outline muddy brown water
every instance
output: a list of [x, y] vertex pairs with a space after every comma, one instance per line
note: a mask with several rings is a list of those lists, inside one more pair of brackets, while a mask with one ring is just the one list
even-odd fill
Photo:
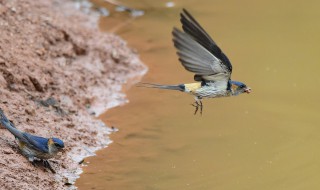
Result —
[[193, 116], [193, 97], [183, 93], [133, 87], [124, 91], [128, 94], [129, 103], [111, 110], [100, 117], [107, 123], [121, 129], [110, 136], [114, 142], [107, 148], [97, 152], [97, 156], [85, 160], [89, 163], [76, 184], [80, 189], [151, 190], [160, 190], [179, 189], [206, 190], [217, 189], [221, 190], [278, 189], [320, 189], [320, 125], [319, 110], [320, 78], [318, 73], [320, 69], [320, 22], [319, 1], [311, 0], [307, 2], [269, 1], [220, 1], [202, 0], [175, 1], [174, 8], [165, 8], [165, 1], [149, 1], [132, 2], [131, 5], [146, 10], [146, 15], [117, 28], [107, 27], [116, 20], [108, 17], [101, 20], [102, 30], [113, 31], [128, 41], [129, 45], [138, 50], [144, 63], [148, 65], [150, 71], [141, 79], [145, 82], [172, 84], [192, 81], [192, 74], [185, 71], [178, 61], [171, 40], [171, 31], [173, 26], [179, 26], [179, 13], [182, 7], [186, 8], [193, 14], [229, 57], [234, 67], [232, 78], [244, 82], [253, 89], [253, 93], [241, 95], [237, 97], [204, 100], [204, 112], [202, 116]]

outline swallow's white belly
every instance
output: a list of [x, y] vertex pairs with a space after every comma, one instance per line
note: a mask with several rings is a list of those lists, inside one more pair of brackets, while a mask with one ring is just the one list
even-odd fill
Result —
[[209, 98], [224, 97], [229, 96], [231, 95], [230, 91], [229, 91], [225, 89], [221, 89], [217, 88], [214, 86], [202, 86], [202, 87], [196, 90], [193, 94], [198, 97], [201, 98]]

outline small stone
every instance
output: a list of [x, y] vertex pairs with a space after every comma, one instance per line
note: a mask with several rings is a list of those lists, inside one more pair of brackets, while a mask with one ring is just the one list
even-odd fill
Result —
[[76, 126], [72, 123], [70, 123], [65, 126], [68, 128], [74, 128]]
[[30, 81], [32, 82], [36, 90], [40, 92], [44, 92], [44, 90], [42, 86], [38, 80], [36, 78], [29, 76]]
[[3, 153], [6, 154], [13, 154], [14, 152], [13, 151], [8, 149], [9, 150], [3, 150]]
[[35, 114], [35, 110], [34, 109], [30, 109], [26, 108], [25, 111], [28, 115], [34, 116]]

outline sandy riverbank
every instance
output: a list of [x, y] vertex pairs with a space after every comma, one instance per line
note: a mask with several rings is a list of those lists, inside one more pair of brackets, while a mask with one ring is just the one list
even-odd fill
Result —
[[133, 77], [143, 74], [146, 70], [135, 53], [129, 49], [124, 41], [116, 36], [99, 32], [97, 24], [98, 16], [93, 13], [87, 14], [79, 10], [73, 1], [65, 1], [45, 0], [41, 1], [23, 0], [5, 0], [0, 2], [0, 106], [19, 129], [35, 134], [48, 137], [53, 136], [63, 139], [67, 149], [56, 162], [51, 162], [57, 172], [56, 176], [40, 167], [34, 167], [19, 152], [11, 134], [1, 127], [0, 148], [0, 183], [4, 189], [60, 189], [69, 188], [64, 183], [71, 182], [81, 169], [78, 163], [84, 156], [90, 155], [94, 150], [106, 146], [110, 141], [108, 137], [110, 130], [102, 122], [95, 119], [94, 114], [98, 115], [113, 106], [126, 100], [121, 91], [121, 85]]

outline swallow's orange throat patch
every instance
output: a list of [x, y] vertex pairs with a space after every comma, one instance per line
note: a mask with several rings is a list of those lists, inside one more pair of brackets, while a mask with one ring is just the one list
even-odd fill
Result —
[[233, 91], [237, 89], [239, 87], [237, 85], [233, 84], [232, 83], [231, 88]]
[[48, 143], [48, 145], [53, 145], [54, 143], [53, 139], [51, 138], [49, 138]]

